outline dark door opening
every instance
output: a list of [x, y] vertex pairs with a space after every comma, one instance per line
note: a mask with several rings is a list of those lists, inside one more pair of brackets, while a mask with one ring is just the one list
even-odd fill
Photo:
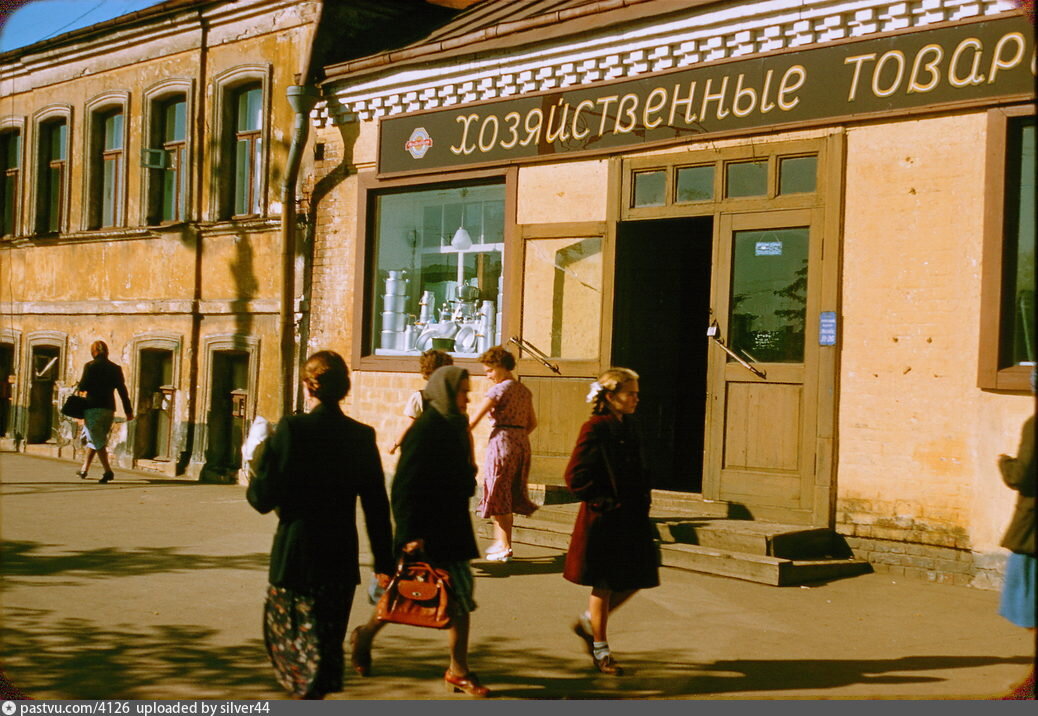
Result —
[[173, 361], [173, 351], [158, 349], [142, 349], [139, 354], [138, 406], [136, 410], [135, 457], [141, 459], [165, 461], [170, 459], [170, 450], [172, 419], [171, 389]]
[[244, 439], [245, 423], [244, 403], [242, 399], [248, 386], [249, 355], [246, 351], [223, 350], [213, 352], [211, 395], [207, 422], [208, 436], [206, 454], [206, 472], [226, 478], [234, 474], [241, 466], [241, 448]]
[[30, 370], [32, 371], [30, 381], [29, 412], [26, 439], [29, 444], [46, 443], [54, 438], [53, 429], [58, 423], [57, 411], [54, 404], [55, 398], [55, 385], [57, 380], [60, 355], [60, 348], [55, 346], [34, 346], [31, 351]]
[[12, 409], [14, 370], [14, 344], [0, 343], [0, 437], [8, 437], [12, 415]]
[[617, 229], [612, 364], [631, 368], [641, 375], [637, 420], [645, 458], [656, 489], [700, 493], [702, 484], [707, 375], [707, 328], [709, 324], [712, 256], [712, 216], [621, 223]]

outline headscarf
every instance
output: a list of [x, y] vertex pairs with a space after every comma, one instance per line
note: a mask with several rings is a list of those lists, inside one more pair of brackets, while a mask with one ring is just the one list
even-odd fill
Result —
[[452, 365], [439, 367], [430, 377], [422, 393], [427, 406], [438, 413], [455, 429], [467, 455], [469, 464], [475, 465], [472, 441], [469, 431], [467, 415], [458, 410], [456, 397], [462, 382], [469, 379], [468, 370]]
[[442, 366], [433, 372], [422, 392], [425, 400], [430, 407], [434, 409], [450, 422], [463, 421], [467, 428], [467, 417], [458, 410], [456, 398], [461, 383], [469, 378], [469, 374], [466, 369], [451, 365], [452, 366]]

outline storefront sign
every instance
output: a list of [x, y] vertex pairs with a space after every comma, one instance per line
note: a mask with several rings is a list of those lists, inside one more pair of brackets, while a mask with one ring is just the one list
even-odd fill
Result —
[[993, 20], [967, 23], [743, 60], [734, 60], [626, 81], [514, 99], [507, 99], [382, 119], [380, 127], [379, 169], [380, 173], [419, 172], [625, 148], [714, 134], [864, 115], [891, 114], [919, 108], [1034, 94], [1035, 50], [1033, 27], [1021, 16]]

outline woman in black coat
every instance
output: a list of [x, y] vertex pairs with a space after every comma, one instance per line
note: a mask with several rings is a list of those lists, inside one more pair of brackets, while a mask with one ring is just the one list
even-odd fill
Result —
[[265, 641], [278, 681], [296, 698], [318, 699], [342, 689], [343, 647], [355, 586], [360, 582], [356, 506], [359, 495], [378, 581], [385, 587], [394, 568], [388, 500], [374, 430], [342, 414], [339, 403], [346, 395], [350, 385], [346, 363], [333, 351], [321, 351], [311, 356], [303, 367], [303, 382], [310, 396], [320, 402], [310, 413], [283, 417], [263, 454], [258, 471], [247, 491], [248, 502], [262, 514], [276, 509], [279, 520], [272, 547], [264, 624]]
[[82, 480], [87, 478], [90, 465], [96, 453], [104, 471], [98, 482], [102, 484], [110, 482], [114, 477], [107, 452], [108, 437], [114, 418], [115, 406], [114, 393], [118, 392], [127, 421], [132, 420], [134, 416], [121, 367], [109, 360], [109, 350], [105, 341], [97, 340], [92, 343], [90, 349], [92, 360], [85, 364], [77, 389], [78, 393], [86, 397], [87, 407], [84, 413], [84, 428], [87, 440], [87, 448], [81, 470], [76, 473]]
[[643, 464], [637, 437], [631, 423], [631, 416], [637, 408], [639, 392], [638, 375], [629, 369], [611, 368], [594, 382], [587, 400], [593, 403], [593, 416], [583, 425], [565, 474], [568, 487], [581, 501], [564, 567], [564, 577], [571, 582], [592, 587], [588, 609], [573, 626], [574, 631], [584, 641], [598, 671], [612, 675], [622, 675], [623, 671], [611, 655], [606, 636], [609, 615], [640, 589], [658, 586], [658, 553], [650, 520], [651, 486]]
[[[434, 566], [448, 571], [451, 577], [453, 610], [449, 629], [450, 665], [444, 675], [449, 689], [484, 698], [489, 692], [468, 667], [469, 614], [476, 608], [473, 598], [473, 581], [469, 561], [479, 555], [470, 514], [470, 500], [474, 494], [476, 469], [466, 413], [469, 389], [469, 376], [466, 370], [453, 366], [443, 366], [433, 373], [423, 391], [426, 407], [403, 437], [400, 456], [391, 491], [392, 510], [396, 528], [394, 542], [398, 551], [421, 554]], [[353, 668], [365, 676], [370, 670], [372, 640], [382, 625], [373, 616], [371, 621], [355, 630], [351, 638]]]

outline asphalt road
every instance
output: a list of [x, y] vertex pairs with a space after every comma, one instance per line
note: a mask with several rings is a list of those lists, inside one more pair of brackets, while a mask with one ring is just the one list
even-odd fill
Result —
[[[569, 626], [586, 602], [586, 590], [561, 578], [562, 552], [519, 544], [515, 561], [508, 565], [475, 562], [478, 611], [473, 615], [472, 666], [501, 699], [991, 699], [1024, 677], [1035, 655], [1031, 636], [997, 616], [998, 593], [872, 574], [806, 587], [779, 588], [664, 568], [661, 587], [640, 593], [611, 619], [610, 642], [617, 659], [633, 673], [621, 678], [597, 675]], [[18, 688], [37, 699], [283, 698], [262, 647], [261, 618], [268, 552], [276, 518], [256, 514], [245, 501], [242, 487], [182, 482], [119, 470], [110, 486], [77, 480], [73, 463], [0, 453], [0, 552], [2, 669]], [[451, 699], [441, 684], [447, 661], [446, 634], [393, 625], [382, 632], [374, 653], [374, 676], [365, 680], [350, 674], [339, 699]], [[350, 626], [368, 618], [370, 607], [359, 589]]]

